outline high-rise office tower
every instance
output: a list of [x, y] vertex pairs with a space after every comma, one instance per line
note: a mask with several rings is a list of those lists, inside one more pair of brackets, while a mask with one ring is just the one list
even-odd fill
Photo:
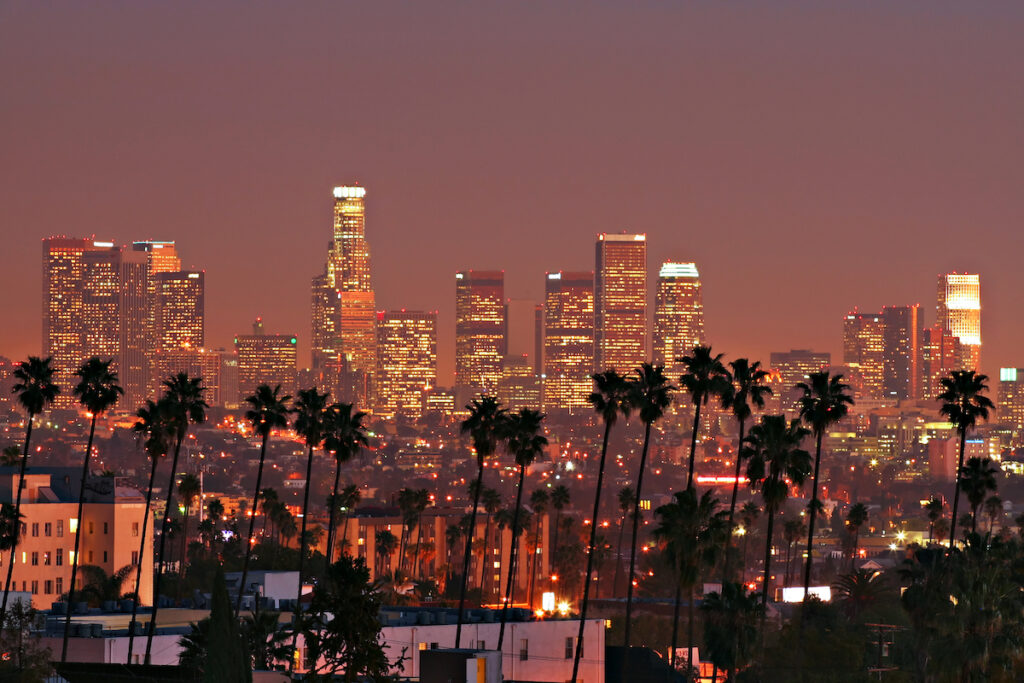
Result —
[[588, 397], [593, 388], [592, 376], [594, 365], [594, 272], [563, 272], [547, 273], [545, 283], [545, 305], [543, 319], [543, 404], [545, 410], [572, 410], [589, 407]]
[[203, 398], [210, 406], [223, 406], [223, 398], [221, 393], [222, 369], [222, 352], [200, 347], [183, 346], [176, 348], [157, 349], [153, 354], [151, 362], [155, 394], [162, 392], [162, 382], [173, 375], [183, 372], [194, 378], [201, 378], [204, 391]]
[[1012, 428], [1018, 446], [1024, 439], [1024, 368], [1001, 368], [999, 376], [997, 413], [999, 422]]
[[524, 408], [538, 410], [541, 404], [541, 380], [536, 374], [527, 354], [507, 355], [502, 361], [502, 373], [497, 385], [497, 397], [504, 407], [512, 411], [517, 411]]
[[501, 364], [506, 352], [505, 337], [506, 322], [505, 318], [504, 271], [481, 271], [469, 270], [456, 273], [456, 336], [455, 381], [457, 389], [468, 393], [467, 398], [478, 392], [495, 392], [501, 373]]
[[280, 385], [282, 394], [296, 396], [297, 349], [297, 336], [289, 334], [266, 334], [263, 328], [262, 318], [257, 318], [251, 335], [238, 335], [234, 340], [237, 354], [238, 390], [242, 399], [251, 395], [259, 385], [266, 384], [272, 388]]
[[700, 278], [696, 265], [691, 262], [666, 262], [660, 267], [654, 315], [653, 358], [655, 364], [664, 365], [670, 377], [675, 377], [683, 371], [678, 359], [691, 354], [693, 348], [705, 342], [704, 320]]
[[952, 371], [964, 368], [967, 347], [948, 331], [943, 329], [941, 325], [937, 324], [924, 330], [922, 335], [921, 354], [921, 387], [920, 396], [922, 400], [933, 401], [942, 391], [941, 378], [946, 376]]
[[155, 334], [156, 350], [167, 351], [182, 348], [200, 348], [204, 346], [205, 314], [205, 275], [203, 271], [183, 270], [170, 272], [162, 272], [154, 274], [155, 288]]
[[855, 311], [846, 315], [844, 319], [844, 348], [843, 363], [849, 367], [850, 373], [849, 381], [856, 398], [880, 399], [883, 395], [885, 352], [885, 343], [884, 324], [881, 315], [860, 313]]
[[133, 311], [122, 325], [122, 356], [125, 360], [121, 371], [125, 394], [124, 400], [127, 405], [138, 405], [145, 399], [153, 396], [155, 391], [152, 357], [160, 345], [157, 335], [157, 274], [182, 271], [181, 262], [174, 241], [135, 241], [129, 250], [126, 246], [122, 259], [122, 268], [127, 295], [124, 304]]
[[921, 398], [923, 321], [919, 304], [903, 306], [884, 306], [881, 313], [884, 338], [883, 373], [883, 397], [901, 400], [911, 399], [915, 400]]
[[646, 236], [642, 234], [622, 234], [600, 233], [596, 245], [596, 260], [594, 294], [595, 328], [595, 373], [613, 369], [621, 373], [628, 373], [638, 368], [647, 358], [647, 297]]
[[314, 372], [324, 387], [338, 393], [344, 399], [366, 407], [371, 402], [373, 375], [377, 365], [376, 309], [371, 277], [369, 245], [365, 233], [365, 188], [357, 186], [341, 186], [333, 188], [333, 232], [324, 273], [313, 280], [313, 326], [312, 335]]
[[437, 312], [403, 311], [378, 312], [377, 319], [378, 352], [376, 414], [391, 416], [400, 414], [415, 419], [421, 416], [425, 408], [427, 394], [437, 385]]
[[[54, 404], [58, 408], [70, 408], [78, 404], [71, 390], [77, 383], [74, 373], [85, 359], [105, 351], [108, 358], [117, 354], [117, 333], [111, 333], [107, 321], [97, 318], [104, 314], [117, 318], [116, 286], [109, 282], [110, 272], [116, 262], [117, 249], [112, 242], [102, 242], [91, 239], [53, 237], [43, 240], [43, 345], [45, 355], [52, 357], [55, 370], [54, 380], [62, 390]], [[94, 350], [89, 344], [98, 342], [100, 347]], [[86, 281], [93, 286], [87, 294]], [[92, 331], [97, 324], [102, 330]], [[97, 339], [104, 335], [111, 338]]]
[[938, 280], [937, 313], [936, 323], [959, 340], [966, 348], [965, 359], [966, 369], [978, 370], [980, 366], [981, 332], [980, 311], [980, 276], [976, 274], [951, 273], [939, 275]]
[[811, 373], [828, 370], [831, 365], [831, 354], [827, 352], [816, 352], [811, 350], [799, 349], [786, 352], [770, 352], [770, 366], [772, 371], [778, 373], [780, 386], [776, 392], [781, 398], [781, 407], [785, 410], [794, 410], [796, 406], [796, 400], [801, 393], [793, 389], [798, 382], [806, 382]]

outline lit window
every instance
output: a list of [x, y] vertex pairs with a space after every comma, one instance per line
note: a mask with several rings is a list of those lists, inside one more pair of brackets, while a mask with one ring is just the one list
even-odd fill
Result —
[[[78, 518], [71, 518], [69, 521], [69, 529], [70, 533], [76, 533], [78, 528]], [[61, 533], [57, 535], [62, 535]]]

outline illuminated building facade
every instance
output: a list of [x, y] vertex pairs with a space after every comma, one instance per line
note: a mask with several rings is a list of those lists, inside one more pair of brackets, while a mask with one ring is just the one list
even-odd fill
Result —
[[373, 375], [377, 365], [376, 305], [371, 279], [370, 252], [365, 233], [365, 188], [354, 186], [341, 186], [333, 188], [333, 231], [324, 273], [312, 280], [312, 339], [314, 373], [322, 387], [357, 405], [368, 405], [373, 392]]
[[[54, 382], [63, 389], [53, 404], [58, 408], [70, 408], [78, 404], [70, 388], [77, 384], [74, 373], [86, 359], [105, 349], [107, 359], [116, 356], [118, 335], [109, 329], [109, 321], [117, 322], [117, 304], [116, 285], [111, 293], [110, 272], [115, 266], [118, 251], [113, 243], [79, 238], [54, 237], [43, 240], [43, 346], [45, 355], [52, 357], [55, 370]], [[87, 294], [86, 282], [91, 282], [95, 291]], [[96, 353], [90, 347], [90, 338], [93, 343], [100, 342]], [[108, 320], [96, 319], [100, 314], [108, 314]], [[99, 332], [91, 331], [95, 324], [100, 328]]]
[[696, 264], [689, 262], [666, 262], [660, 267], [654, 315], [653, 358], [655, 364], [664, 365], [670, 377], [674, 378], [684, 370], [678, 360], [691, 354], [694, 347], [706, 343], [700, 276]]
[[891, 306], [883, 307], [881, 314], [883, 325], [884, 344], [883, 351], [883, 383], [882, 388], [884, 397], [900, 400], [916, 400], [921, 398], [923, 321], [919, 304], [904, 306]]
[[563, 272], [547, 273], [545, 281], [545, 299], [543, 321], [543, 403], [545, 411], [589, 408], [588, 396], [593, 389], [592, 373], [594, 366], [595, 333], [594, 328], [594, 272]]
[[238, 390], [241, 400], [253, 394], [258, 386], [265, 384], [271, 387], [280, 386], [282, 395], [296, 396], [297, 348], [297, 336], [289, 334], [267, 334], [263, 331], [262, 320], [257, 318], [252, 335], [239, 335], [234, 339], [237, 356]]
[[595, 328], [595, 373], [613, 369], [621, 373], [628, 373], [638, 368], [647, 358], [647, 270], [646, 265], [647, 247], [645, 234], [619, 234], [601, 233], [597, 239], [594, 294]]
[[1016, 446], [1024, 445], [1024, 368], [1001, 368], [999, 372], [998, 398], [997, 413], [1000, 423], [1010, 426], [1013, 431]]
[[501, 376], [501, 364], [506, 350], [505, 337], [506, 325], [504, 291], [504, 272], [469, 270], [456, 273], [456, 335], [455, 380], [457, 389], [474, 393], [479, 391], [494, 392]]
[[378, 352], [377, 389], [374, 413], [384, 416], [403, 415], [417, 420], [426, 408], [427, 395], [437, 384], [437, 312], [403, 311], [378, 312], [377, 317]]
[[210, 406], [223, 406], [223, 399], [221, 391], [221, 369], [222, 363], [221, 352], [210, 349], [184, 346], [176, 349], [157, 350], [152, 357], [154, 394], [159, 395], [163, 392], [162, 382], [173, 375], [183, 372], [193, 378], [200, 377], [205, 390], [204, 399]]
[[976, 274], [951, 273], [938, 276], [937, 323], [942, 329], [958, 339], [966, 348], [965, 359], [966, 369], [978, 370], [980, 366], [981, 333], [980, 307], [980, 276]]
[[880, 314], [865, 314], [854, 311], [844, 317], [844, 327], [843, 362], [849, 367], [850, 373], [849, 381], [853, 390], [855, 398], [881, 398], [883, 394], [885, 355], [885, 341], [884, 324]]
[[154, 274], [156, 296], [155, 303], [156, 310], [155, 321], [155, 349], [159, 351], [167, 351], [186, 347], [197, 348], [204, 346], [205, 314], [205, 275], [203, 271], [183, 270], [184, 271], [163, 272]]
[[943, 391], [940, 380], [954, 370], [964, 369], [967, 349], [957, 338], [937, 324], [923, 331], [921, 349], [921, 399], [932, 401]]
[[526, 354], [506, 356], [502, 361], [502, 373], [498, 382], [497, 397], [504, 407], [512, 411], [517, 411], [523, 408], [534, 410], [539, 410], [541, 405], [541, 380], [536, 374], [532, 364]]
[[772, 372], [778, 374], [780, 388], [778, 392], [781, 399], [781, 406], [783, 410], [791, 411], [796, 409], [796, 400], [801, 394], [793, 388], [798, 382], [806, 382], [812, 373], [828, 370], [831, 365], [831, 354], [826, 352], [819, 352], [803, 349], [798, 349], [785, 352], [771, 352], [770, 357], [770, 364]]

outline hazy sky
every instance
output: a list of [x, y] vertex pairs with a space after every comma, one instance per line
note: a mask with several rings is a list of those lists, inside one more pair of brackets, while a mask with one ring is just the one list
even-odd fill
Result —
[[32, 2], [0, 2], [0, 288], [3, 293], [0, 355], [19, 357], [41, 351], [40, 239], [53, 234], [88, 235], [124, 242], [144, 238], [177, 240], [186, 264], [207, 269], [207, 344], [224, 347], [259, 314], [269, 329], [309, 338], [310, 278], [322, 269], [330, 232], [331, 186], [356, 181], [368, 187], [368, 229], [379, 308], [439, 309], [442, 382], [451, 378], [453, 348], [454, 271], [467, 268], [505, 268], [507, 297], [542, 299], [545, 270], [593, 268], [595, 233], [625, 229], [648, 233], [651, 272], [664, 260], [695, 260], [704, 276], [707, 329], [715, 348], [732, 356], [801, 347], [831, 350], [839, 361], [842, 314], [919, 301], [933, 321], [937, 273], [960, 269], [983, 274], [983, 367], [1023, 366], [1024, 220], [1024, 3], [907, 2], [585, 3]]

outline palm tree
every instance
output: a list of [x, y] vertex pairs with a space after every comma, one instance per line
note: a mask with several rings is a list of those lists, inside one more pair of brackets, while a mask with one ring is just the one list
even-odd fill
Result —
[[411, 530], [416, 518], [416, 491], [410, 487], [405, 487], [398, 491], [397, 501], [402, 521], [402, 526], [399, 544], [399, 570], [404, 572], [405, 562], [405, 557], [407, 553], [407, 546], [411, 541]]
[[144, 449], [151, 460], [151, 470], [147, 488], [147, 495], [142, 526], [135, 581], [135, 596], [132, 607], [132, 616], [129, 626], [129, 640], [126, 664], [132, 664], [136, 618], [140, 600], [139, 593], [144, 562], [147, 550], [146, 545], [152, 499], [156, 473], [160, 458], [166, 456], [174, 436], [174, 427], [168, 415], [167, 401], [157, 402], [147, 400], [146, 404], [137, 411], [139, 421], [134, 424], [133, 431], [145, 436]]
[[960, 439], [958, 461], [956, 473], [949, 538], [951, 549], [956, 545], [956, 533], [957, 515], [961, 485], [961, 470], [964, 465], [964, 457], [967, 433], [976, 426], [978, 419], [987, 420], [990, 410], [995, 409], [992, 402], [985, 394], [988, 390], [986, 375], [976, 373], [972, 370], [955, 371], [940, 380], [943, 390], [936, 399], [942, 403], [940, 412], [956, 430]]
[[701, 569], [713, 566], [723, 545], [727, 519], [726, 511], [718, 511], [718, 502], [709, 490], [698, 498], [695, 488], [690, 488], [675, 494], [673, 502], [658, 508], [655, 514], [661, 519], [652, 534], [663, 544], [670, 562], [677, 572], [672, 634], [670, 645], [670, 666], [675, 668], [675, 648], [678, 641], [678, 625], [682, 591], [686, 590], [688, 594], [688, 664], [692, 667], [694, 642], [694, 588], [699, 580]]
[[841, 605], [849, 617], [855, 619], [859, 614], [891, 597], [894, 592], [883, 574], [877, 572], [861, 569], [842, 576], [833, 584], [834, 598], [837, 604]]
[[757, 631], [757, 620], [763, 609], [755, 593], [750, 593], [739, 583], [729, 582], [723, 585], [720, 593], [711, 593], [703, 597], [701, 610], [705, 615], [705, 642], [709, 657], [715, 666], [726, 670], [726, 681], [735, 681], [735, 672], [745, 666], [751, 659]]
[[375, 554], [379, 566], [376, 572], [378, 577], [387, 571], [386, 565], [389, 559], [396, 549], [398, 545], [398, 540], [389, 530], [381, 530], [376, 532], [375, 537]]
[[806, 526], [800, 517], [790, 520], [786, 520], [783, 525], [783, 535], [786, 545], [786, 567], [784, 581], [785, 586], [789, 586], [792, 566], [792, 551], [793, 547], [803, 536], [806, 532]]
[[[12, 390], [17, 396], [18, 402], [27, 413], [26, 434], [20, 465], [18, 484], [13, 513], [15, 519], [21, 519], [20, 509], [34, 418], [54, 401], [61, 389], [52, 381], [55, 371], [52, 365], [52, 358], [41, 359], [33, 356], [26, 361], [22, 361], [12, 375], [16, 382]], [[0, 605], [0, 624], [5, 624], [6, 612], [15, 559], [15, 548], [19, 541], [20, 527], [16, 527], [11, 547], [11, 556], [8, 566], [2, 601]]]
[[337, 504], [343, 515], [341, 542], [340, 554], [344, 555], [346, 551], [348, 524], [352, 513], [358, 505], [361, 500], [361, 493], [357, 484], [353, 484], [345, 487], [337, 497]]
[[752, 427], [746, 439], [747, 475], [752, 489], [760, 490], [765, 511], [768, 517], [764, 563], [764, 571], [762, 591], [762, 605], [766, 607], [770, 588], [770, 564], [775, 516], [789, 495], [789, 482], [798, 487], [802, 486], [811, 471], [811, 456], [800, 447], [801, 442], [810, 432], [799, 424], [799, 420], [787, 421], [784, 415], [763, 416], [759, 424]]
[[472, 545], [480, 496], [483, 485], [484, 460], [495, 452], [502, 426], [507, 417], [507, 413], [496, 398], [491, 396], [482, 396], [478, 399], [474, 399], [467, 407], [470, 413], [469, 417], [460, 424], [460, 433], [470, 435], [476, 455], [478, 470], [475, 489], [473, 494], [474, 498], [465, 548], [455, 643], [456, 648], [460, 648], [468, 576], [472, 554]]
[[248, 533], [245, 546], [245, 553], [238, 596], [236, 600], [235, 615], [239, 616], [251, 558], [257, 509], [259, 503], [266, 452], [271, 432], [275, 429], [283, 429], [287, 427], [290, 410], [287, 404], [291, 395], [281, 395], [281, 387], [277, 384], [272, 390], [266, 383], [257, 387], [254, 394], [247, 397], [245, 401], [249, 406], [245, 416], [252, 426], [255, 434], [261, 436], [261, 446]]
[[691, 355], [678, 359], [685, 369], [680, 379], [681, 388], [689, 395], [694, 406], [694, 418], [692, 431], [687, 482], [687, 489], [693, 486], [696, 447], [700, 423], [701, 406], [706, 405], [712, 396], [724, 397], [730, 389], [730, 377], [722, 362], [723, 354], [712, 355], [711, 346], [698, 345], [692, 350]]
[[[752, 415], [753, 408], [764, 409], [766, 397], [773, 395], [772, 389], [766, 384], [769, 373], [762, 369], [759, 360], [752, 363], [746, 358], [740, 358], [729, 363], [731, 368], [730, 381], [722, 397], [722, 407], [731, 410], [738, 426], [738, 435], [733, 487], [728, 516], [728, 539], [731, 544], [738, 493], [743, 460], [742, 456], [746, 422]], [[730, 554], [726, 551], [723, 569], [723, 585], [730, 579], [729, 570]]]
[[966, 495], [971, 508], [972, 522], [972, 534], [977, 532], [977, 524], [978, 510], [984, 502], [986, 497], [990, 492], [995, 493], [997, 489], [997, 483], [996, 476], [999, 469], [987, 458], [970, 457], [959, 472], [962, 489]]
[[[91, 417], [89, 434], [81, 478], [76, 518], [79, 522], [75, 534], [74, 554], [71, 561], [72, 572], [69, 590], [68, 605], [73, 604], [73, 595], [76, 584], [81, 534], [83, 523], [84, 497], [97, 418], [116, 404], [123, 391], [118, 382], [117, 373], [110, 369], [112, 361], [102, 361], [98, 358], [94, 357], [85, 362], [74, 374], [81, 380], [73, 390], [79, 401]], [[61, 663], [66, 662], [70, 623], [71, 609], [66, 611], [64, 635], [62, 644]]]
[[[641, 457], [638, 471], [634, 504], [630, 561], [629, 572], [627, 576], [627, 596], [624, 640], [626, 653], [623, 659], [623, 668], [628, 660], [630, 641], [633, 586], [637, 545], [643, 477], [649, 448], [652, 425], [660, 419], [671, 403], [673, 387], [665, 376], [663, 367], [644, 363], [630, 382], [632, 396], [631, 401], [645, 427], [645, 433]], [[626, 680], [625, 671], [622, 680]]]
[[529, 571], [530, 575], [528, 587], [529, 601], [529, 610], [533, 612], [535, 585], [535, 580], [537, 573], [537, 560], [538, 556], [537, 549], [543, 547], [542, 538], [542, 519], [550, 499], [546, 489], [540, 488], [534, 490], [531, 494], [529, 504], [536, 521], [535, 525], [534, 540], [535, 547], [531, 555]]
[[629, 511], [634, 505], [635, 498], [632, 487], [625, 486], [618, 492], [617, 497], [620, 512], [619, 523], [619, 529], [616, 558], [612, 590], [613, 597], [618, 587], [620, 572], [624, 531], [626, 527]]
[[744, 539], [742, 555], [742, 559], [743, 565], [741, 575], [741, 583], [746, 583], [746, 575], [748, 552], [747, 554], [749, 540], [753, 532], [755, 526], [761, 514], [761, 509], [755, 501], [751, 500], [744, 504], [740, 510], [740, 518], [743, 525], [744, 533]]
[[[264, 516], [264, 523], [262, 533], [265, 542], [266, 541], [268, 524], [274, 524], [275, 520], [275, 512], [279, 503], [279, 497], [276, 490], [272, 488], [268, 488], [260, 491], [260, 509]], [[277, 536], [276, 531], [271, 537], [276, 541]]]
[[413, 498], [414, 523], [416, 528], [416, 552], [414, 556], [414, 565], [411, 573], [422, 578], [422, 568], [421, 566], [423, 550], [422, 543], [422, 517], [424, 512], [430, 503], [430, 494], [428, 490], [424, 488], [415, 490]]
[[[306, 532], [309, 513], [309, 495], [311, 486], [313, 455], [314, 449], [321, 446], [325, 436], [328, 393], [320, 394], [315, 387], [299, 391], [294, 406], [296, 417], [294, 425], [295, 431], [303, 437], [307, 447], [306, 477], [304, 487], [303, 514], [299, 536], [300, 540], [298, 589], [294, 613], [294, 622], [296, 626], [293, 632], [292, 646], [294, 650], [297, 641], [298, 627], [301, 611], [302, 581], [308, 537]], [[294, 671], [295, 661], [290, 660], [290, 670]]]
[[537, 411], [524, 408], [508, 417], [504, 433], [505, 448], [514, 458], [519, 470], [516, 499], [511, 522], [512, 537], [506, 586], [497, 649], [502, 650], [508, 608], [514, 597], [514, 589], [516, 569], [518, 541], [521, 531], [519, 523], [521, 514], [523, 490], [526, 470], [543, 451], [549, 442], [542, 432], [544, 415]]
[[852, 546], [850, 560], [851, 573], [854, 569], [854, 565], [858, 547], [860, 530], [867, 522], [869, 517], [867, 507], [862, 503], [858, 502], [853, 505], [849, 511], [845, 522], [847, 530], [852, 536]]
[[579, 664], [582, 655], [584, 625], [589, 601], [589, 594], [595, 556], [596, 535], [599, 524], [600, 501], [606, 465], [606, 458], [610, 433], [612, 427], [620, 414], [628, 420], [632, 408], [630, 386], [626, 379], [613, 370], [593, 375], [596, 390], [589, 395], [588, 400], [604, 422], [604, 429], [597, 481], [594, 498], [592, 521], [587, 549], [587, 566], [584, 585], [583, 599], [581, 604], [580, 627], [575, 650], [573, 669], [572, 682], [577, 683]]
[[552, 548], [559, 548], [558, 540], [562, 511], [570, 504], [570, 493], [568, 488], [564, 484], [559, 484], [552, 489], [550, 499], [552, 507], [555, 512], [554, 528], [552, 539]]
[[813, 542], [815, 522], [820, 503], [818, 496], [819, 488], [818, 484], [823, 437], [830, 426], [840, 421], [847, 415], [849, 406], [855, 402], [848, 392], [849, 387], [841, 382], [842, 374], [830, 375], [827, 371], [812, 373], [809, 377], [809, 382], [799, 382], [795, 388], [803, 392], [798, 401], [800, 418], [810, 427], [815, 439], [815, 451], [811, 499], [808, 518], [808, 539], [806, 553], [804, 576], [804, 596], [809, 593], [813, 556]]
[[991, 534], [997, 518], [1001, 517], [1004, 511], [1003, 504], [1003, 500], [997, 495], [992, 495], [987, 498], [984, 503], [985, 512], [989, 518], [988, 533]]
[[[485, 486], [481, 496], [486, 516], [485, 531], [481, 548], [481, 555], [491, 548], [492, 539], [491, 534], [491, 524], [500, 510], [503, 502], [500, 493], [496, 490]], [[490, 573], [485, 570], [483, 558], [479, 562], [481, 571], [480, 582], [480, 590], [483, 595], [485, 592], [485, 587], [488, 588], [487, 593], [493, 593], [493, 587], [489, 586], [487, 578]]]
[[933, 542], [936, 522], [942, 518], [944, 510], [944, 504], [941, 498], [933, 497], [921, 506], [925, 509], [929, 523], [929, 536], [928, 541], [929, 545]]
[[352, 404], [339, 403], [332, 405], [327, 415], [327, 430], [324, 446], [327, 451], [333, 453], [336, 463], [334, 482], [330, 498], [326, 556], [326, 565], [330, 566], [332, 560], [336, 526], [335, 521], [336, 517], [341, 466], [356, 456], [360, 449], [368, 445], [365, 426], [363, 421], [367, 414], [360, 411], [355, 411]]
[[184, 475], [178, 485], [178, 492], [182, 508], [182, 561], [180, 573], [183, 578], [185, 575], [185, 562], [187, 557], [188, 539], [188, 522], [192, 505], [195, 500], [201, 494], [201, 485], [199, 479], [193, 474], [189, 473]]
[[190, 423], [201, 423], [205, 421], [208, 406], [203, 398], [205, 389], [202, 385], [202, 378], [190, 378], [187, 373], [182, 372], [164, 381], [163, 386], [165, 391], [161, 402], [163, 406], [164, 418], [174, 431], [175, 447], [172, 460], [166, 505], [161, 527], [161, 537], [157, 556], [158, 560], [154, 589], [154, 601], [144, 660], [147, 665], [151, 662], [152, 645], [159, 606], [160, 587], [163, 575], [165, 557], [165, 545], [172, 518], [174, 483], [181, 447]]

